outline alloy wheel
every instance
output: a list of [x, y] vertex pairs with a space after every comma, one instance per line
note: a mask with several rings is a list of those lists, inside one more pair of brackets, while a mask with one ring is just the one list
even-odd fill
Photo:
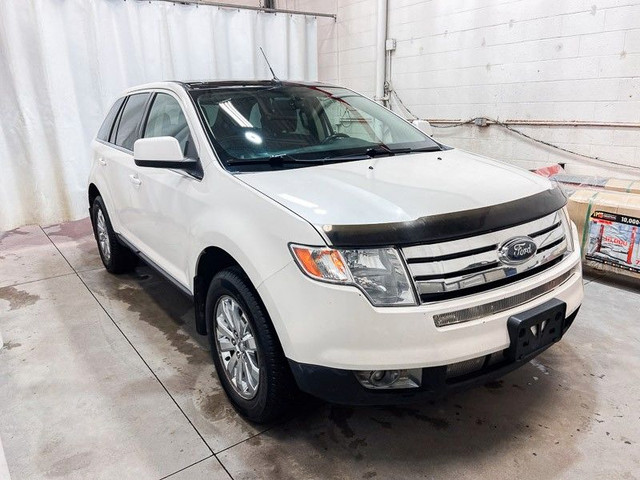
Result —
[[215, 336], [218, 355], [222, 363], [227, 378], [238, 395], [247, 400], [252, 399], [257, 394], [260, 378], [260, 370], [257, 353], [257, 346], [253, 330], [243, 309], [235, 299], [227, 295], [223, 295], [218, 299], [215, 310]]
[[96, 226], [100, 250], [105, 260], [105, 261], [109, 262], [111, 255], [111, 249], [107, 227], [106, 221], [103, 213], [102, 209], [98, 209], [96, 217]]

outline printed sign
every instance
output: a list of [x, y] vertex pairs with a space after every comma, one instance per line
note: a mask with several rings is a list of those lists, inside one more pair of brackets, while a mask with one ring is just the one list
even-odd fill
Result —
[[589, 227], [589, 241], [585, 257], [586, 259], [640, 273], [640, 219], [633, 217], [601, 211], [596, 211], [591, 215]]

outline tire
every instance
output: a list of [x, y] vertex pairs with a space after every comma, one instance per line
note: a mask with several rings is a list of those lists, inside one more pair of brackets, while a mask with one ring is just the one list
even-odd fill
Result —
[[[208, 335], [213, 359], [219, 379], [232, 404], [239, 413], [253, 422], [262, 423], [273, 421], [283, 414], [297, 396], [298, 391], [275, 331], [267, 313], [249, 279], [239, 267], [231, 267], [216, 274], [209, 287], [206, 302], [206, 318]], [[225, 334], [234, 323], [229, 317], [228, 312], [235, 312], [241, 327], [234, 330], [243, 332], [234, 337]], [[249, 372], [256, 360], [258, 369], [257, 381]], [[247, 338], [248, 333], [254, 340], [238, 341], [241, 337]], [[234, 356], [236, 368], [229, 367], [233, 362]], [[255, 346], [255, 354], [251, 354], [252, 346]], [[238, 383], [238, 369], [242, 372]], [[236, 344], [230, 343], [234, 339]]]
[[125, 246], [119, 242], [113, 228], [105, 206], [100, 195], [94, 199], [91, 211], [91, 218], [95, 237], [102, 262], [108, 272], [115, 274], [131, 271], [137, 265], [137, 257]]

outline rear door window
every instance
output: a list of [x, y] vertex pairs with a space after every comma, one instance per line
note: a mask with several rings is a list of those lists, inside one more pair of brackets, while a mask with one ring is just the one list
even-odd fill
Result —
[[115, 144], [129, 150], [133, 150], [133, 146], [135, 142], [139, 137], [139, 127], [145, 108], [148, 99], [150, 95], [148, 92], [141, 94], [133, 94], [128, 97], [123, 109], [118, 123], [117, 132], [115, 138]]

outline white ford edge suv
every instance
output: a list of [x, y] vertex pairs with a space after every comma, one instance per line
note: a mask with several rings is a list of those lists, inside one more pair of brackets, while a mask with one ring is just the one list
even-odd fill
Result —
[[348, 89], [317, 83], [271, 81], [167, 82], [144, 85], [126, 91], [109, 112], [93, 144], [94, 157], [88, 188], [90, 214], [105, 269], [116, 274], [133, 268], [137, 255], [194, 300], [197, 332], [209, 336], [213, 360], [222, 385], [235, 407], [248, 418], [262, 423], [279, 415], [299, 390], [336, 403], [365, 405], [414, 402], [494, 379], [523, 364], [560, 339], [576, 317], [584, 293], [576, 228], [568, 218], [564, 193], [546, 179], [503, 163], [443, 146], [389, 110]]

